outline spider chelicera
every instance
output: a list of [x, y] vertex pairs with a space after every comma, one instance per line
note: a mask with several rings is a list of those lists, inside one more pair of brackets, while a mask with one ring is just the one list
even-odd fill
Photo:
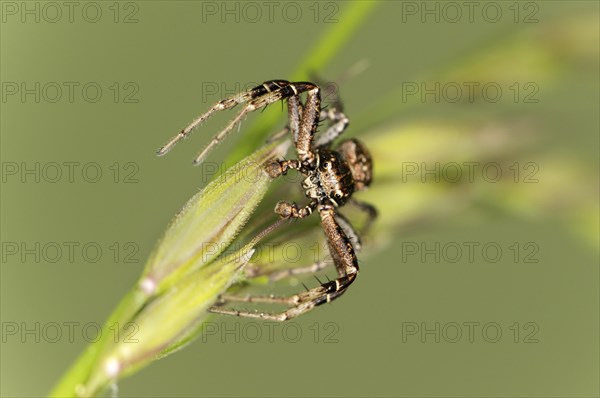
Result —
[[[242, 103], [248, 103], [221, 132], [220, 131], [194, 160], [194, 164], [199, 164], [214, 146], [221, 142], [247, 114], [280, 100], [288, 100], [288, 124], [284, 130], [291, 132], [298, 159], [273, 161], [265, 170], [273, 178], [286, 174], [289, 169], [295, 169], [306, 177], [302, 183], [306, 196], [311, 200], [304, 208], [282, 200], [276, 204], [275, 211], [281, 218], [296, 219], [307, 217], [315, 211], [319, 214], [329, 250], [339, 277], [303, 292], [287, 297], [222, 295], [216, 305], [211, 308], [210, 312], [280, 321], [284, 321], [305, 313], [317, 306], [335, 299], [344, 293], [356, 278], [359, 268], [355, 251], [360, 250], [360, 240], [350, 223], [336, 209], [350, 202], [367, 213], [368, 219], [365, 230], [377, 216], [376, 209], [371, 205], [352, 199], [352, 194], [368, 187], [372, 179], [372, 161], [369, 152], [360, 141], [353, 139], [343, 141], [334, 149], [331, 144], [348, 126], [348, 119], [342, 111], [339, 101], [327, 110], [321, 108], [321, 88], [316, 84], [308, 82], [290, 82], [283, 80], [272, 80], [244, 92], [218, 102], [205, 113], [193, 121], [158, 151], [158, 155], [164, 155], [180, 140], [187, 137], [194, 129], [217, 111], [228, 109]], [[286, 311], [275, 313], [241, 311], [223, 307], [228, 302], [267, 303], [285, 304], [289, 307]], [[279, 280], [282, 272], [291, 275], [303, 272], [314, 272], [324, 267], [324, 263], [316, 263], [311, 266], [279, 272]], [[320, 120], [330, 120], [329, 128], [316, 137]], [[306, 99], [303, 104], [300, 96], [306, 92]]]

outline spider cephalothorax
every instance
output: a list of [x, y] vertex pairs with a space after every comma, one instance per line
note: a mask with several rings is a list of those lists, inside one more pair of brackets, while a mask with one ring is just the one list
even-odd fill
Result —
[[[313, 200], [304, 211], [297, 209], [295, 205], [282, 202], [276, 208], [276, 212], [284, 217], [289, 217], [297, 211], [302, 212], [296, 217], [302, 217], [312, 212], [317, 204], [328, 203], [336, 207], [343, 206], [351, 197], [354, 192], [365, 189], [371, 183], [372, 167], [370, 155], [362, 143], [355, 139], [345, 141], [335, 150], [320, 148], [315, 149], [314, 161], [305, 166], [301, 164], [298, 170], [307, 176], [302, 183], [306, 196]], [[268, 170], [273, 177], [286, 173], [288, 168], [294, 167], [290, 164], [284, 170], [276, 163]]]
[[353, 177], [350, 168], [345, 159], [343, 159], [340, 153], [333, 151], [324, 149], [317, 152], [317, 168], [315, 172], [303, 182], [303, 187], [307, 189], [306, 194], [309, 198], [317, 199], [317, 201], [322, 202], [327, 200], [336, 206], [341, 206], [351, 196], [355, 189]]
[[[320, 86], [306, 81], [293, 83], [283, 80], [272, 80], [245, 92], [219, 102], [185, 128], [157, 152], [161, 155], [165, 154], [180, 140], [188, 136], [192, 130], [217, 111], [231, 108], [240, 103], [248, 103], [239, 113], [209, 144], [195, 159], [194, 163], [199, 164], [212, 148], [225, 138], [246, 114], [280, 100], [288, 100], [288, 124], [284, 130], [291, 132], [298, 159], [273, 161], [265, 170], [274, 178], [286, 173], [290, 169], [295, 169], [305, 176], [302, 185], [310, 202], [303, 207], [281, 200], [274, 209], [281, 218], [304, 218], [316, 211], [319, 215], [332, 259], [338, 273], [338, 278], [306, 291], [289, 297], [259, 296], [237, 296], [223, 295], [217, 305], [211, 308], [211, 312], [283, 321], [305, 313], [316, 306], [334, 299], [343, 294], [356, 277], [359, 268], [355, 253], [360, 247], [360, 240], [349, 222], [337, 212], [337, 208], [351, 202], [369, 215], [367, 227], [376, 216], [376, 211], [373, 206], [352, 199], [353, 192], [367, 188], [372, 181], [372, 159], [366, 147], [356, 139], [345, 140], [335, 148], [330, 147], [332, 143], [348, 126], [348, 119], [341, 110], [340, 102], [326, 111], [321, 109]], [[225, 303], [235, 301], [288, 304], [291, 308], [279, 314], [240, 311], [222, 307]], [[318, 263], [311, 266], [283, 271], [290, 274], [313, 272], [322, 268]], [[331, 125], [317, 136], [317, 128], [320, 120], [329, 120]], [[306, 99], [302, 104], [300, 96], [306, 92]]]

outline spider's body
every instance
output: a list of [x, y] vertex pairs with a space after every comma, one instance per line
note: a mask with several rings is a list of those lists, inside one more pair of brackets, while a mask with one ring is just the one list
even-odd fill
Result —
[[328, 201], [336, 206], [340, 206], [344, 204], [347, 198], [351, 196], [354, 191], [354, 182], [350, 168], [339, 152], [322, 149], [317, 152], [317, 168], [313, 174], [306, 178], [303, 182], [303, 188], [305, 188], [307, 197], [315, 199], [320, 203]]
[[289, 205], [281, 201], [276, 209], [277, 213], [287, 218], [288, 214], [282, 214], [283, 208], [288, 208], [291, 212], [300, 211], [299, 219], [310, 213], [319, 205], [327, 204], [336, 207], [343, 206], [351, 197], [354, 192], [365, 188], [371, 183], [372, 168], [370, 155], [366, 149], [358, 140], [352, 139], [343, 142], [337, 150], [318, 148], [314, 150], [314, 162], [310, 162], [307, 166], [295, 164], [289, 162], [282, 167], [279, 163], [274, 163], [268, 171], [274, 177], [286, 173], [288, 168], [296, 168], [306, 176], [302, 183], [306, 196], [312, 200], [308, 206], [303, 209], [297, 209], [293, 204]]
[[[292, 318], [308, 311], [316, 306], [332, 300], [343, 294], [356, 277], [359, 269], [355, 251], [360, 249], [359, 238], [349, 222], [337, 212], [338, 208], [350, 202], [367, 212], [370, 217], [367, 227], [376, 215], [375, 207], [351, 199], [354, 192], [367, 188], [372, 181], [372, 162], [369, 152], [361, 142], [355, 139], [346, 140], [334, 149], [331, 143], [347, 128], [348, 120], [338, 105], [326, 111], [321, 109], [320, 86], [307, 82], [292, 83], [284, 80], [272, 80], [243, 93], [218, 102], [207, 112], [196, 119], [158, 151], [159, 156], [166, 153], [181, 139], [187, 137], [192, 130], [216, 111], [231, 108], [240, 103], [248, 102], [243, 109], [209, 144], [194, 161], [197, 165], [214, 146], [220, 142], [246, 114], [280, 100], [288, 100], [288, 125], [285, 130], [291, 132], [298, 159], [274, 161], [266, 170], [273, 179], [285, 173], [290, 169], [296, 169], [306, 177], [301, 184], [310, 202], [303, 207], [284, 201], [278, 202], [274, 210], [281, 218], [304, 218], [316, 211], [319, 215], [333, 261], [339, 278], [290, 297], [256, 297], [222, 296], [218, 305], [211, 308], [212, 312], [282, 321]], [[230, 301], [237, 301], [287, 304], [291, 307], [285, 312], [275, 314], [241, 311], [223, 308], [222, 305]], [[284, 271], [287, 275], [304, 272], [313, 272], [324, 267], [317, 263], [309, 267]], [[330, 127], [315, 138], [319, 122], [326, 119], [331, 122]], [[304, 93], [308, 95], [303, 104], [299, 96]]]

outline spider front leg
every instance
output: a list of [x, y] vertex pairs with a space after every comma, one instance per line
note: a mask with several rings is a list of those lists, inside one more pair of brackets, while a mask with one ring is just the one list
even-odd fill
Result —
[[313, 92], [316, 86], [314, 84], [302, 82], [296, 83], [292, 83], [282, 80], [268, 81], [248, 91], [218, 102], [214, 105], [205, 113], [194, 120], [187, 126], [183, 129], [166, 144], [157, 151], [158, 156], [166, 154], [176, 143], [185, 138], [198, 126], [218, 111], [232, 108], [238, 104], [247, 102], [247, 104], [229, 123], [224, 129], [219, 132], [199, 154], [194, 160], [194, 164], [199, 164], [213, 148], [225, 138], [242, 119], [250, 113], [277, 101], [299, 96], [303, 92]]
[[349, 120], [343, 112], [342, 112], [335, 107], [321, 112], [321, 119], [327, 119], [332, 121], [332, 125], [316, 139], [315, 138], [314, 145], [316, 147], [324, 147], [330, 145], [333, 140], [334, 140], [345, 131], [349, 124]]
[[303, 111], [303, 107], [298, 96], [295, 96], [288, 98], [288, 118], [289, 122], [288, 126], [292, 134], [294, 145], [297, 145], [299, 133], [300, 125], [302, 118]]
[[311, 83], [305, 83], [303, 84], [313, 86], [307, 92], [307, 97], [305, 102], [301, 109], [301, 113], [299, 116], [298, 132], [296, 137], [292, 128], [292, 132], [297, 139], [295, 139], [296, 150], [298, 158], [303, 166], [308, 168], [312, 168], [316, 160], [316, 155], [313, 151], [313, 141], [320, 120], [321, 112], [321, 104], [320, 87]]
[[[315, 91], [319, 88], [311, 83], [304, 82], [292, 83], [285, 81], [270, 81], [256, 88], [264, 87], [267, 92], [263, 96], [258, 96], [251, 100], [247, 106], [220, 132], [216, 135], [212, 139], [194, 160], [193, 164], [198, 165], [216, 145], [220, 143], [247, 114], [254, 111], [265, 107], [270, 104], [281, 100], [288, 99], [288, 106], [290, 115], [295, 114], [299, 115], [297, 108], [296, 103], [299, 102], [298, 97], [301, 93], [308, 92], [309, 100]], [[290, 124], [290, 128], [294, 136], [296, 136], [295, 131], [300, 121], [295, 123], [292, 117]], [[273, 92], [268, 83], [272, 83], [277, 87]]]
[[[337, 223], [333, 206], [327, 205], [319, 205], [319, 212], [331, 255], [339, 275], [337, 279], [324, 283], [319, 286], [288, 297], [266, 296], [222, 296], [217, 305], [210, 308], [210, 312], [222, 314], [278, 321], [284, 321], [294, 318], [307, 312], [319, 305], [332, 301], [344, 293], [356, 278], [358, 271], [358, 262], [351, 241], [345, 234], [341, 226]], [[223, 307], [227, 302], [237, 302], [279, 304], [284, 304], [292, 307], [280, 313], [274, 313], [243, 311]]]
[[268, 138], [267, 143], [277, 140], [291, 131], [294, 145], [296, 145], [298, 138], [299, 125], [301, 120], [303, 107], [298, 96], [288, 97], [288, 124], [282, 129]]
[[243, 103], [272, 91], [275, 87], [289, 83], [285, 81], [268, 81], [259, 86], [256, 87], [243, 93], [237, 94], [229, 98], [220, 101], [215, 104], [206, 112], [195, 119], [183, 129], [161, 148], [156, 152], [160, 157], [169, 151], [181, 140], [190, 135], [192, 131], [216, 112], [232, 108], [241, 103]]
[[[320, 109], [319, 121], [328, 120], [332, 123], [330, 127], [315, 140], [311, 138], [314, 142], [315, 147], [328, 145], [346, 129], [350, 121], [340, 109], [340, 108], [334, 107], [328, 110]], [[294, 144], [298, 147], [298, 142], [300, 131], [300, 125], [303, 119], [303, 106], [298, 97], [290, 97], [288, 100], [288, 116], [289, 124], [281, 131], [276, 133], [275, 137], [279, 137], [287, 132], [291, 132]], [[305, 129], [304, 134], [307, 134]]]

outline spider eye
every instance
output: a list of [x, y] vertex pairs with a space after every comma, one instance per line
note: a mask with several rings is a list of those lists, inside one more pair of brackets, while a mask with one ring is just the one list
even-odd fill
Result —
[[324, 168], [328, 168], [330, 167], [330, 163], [328, 162], [324, 162], [323, 165]]
[[341, 194], [343, 193], [338, 192], [334, 194], [335, 198], [340, 199], [341, 199], [343, 195]]

